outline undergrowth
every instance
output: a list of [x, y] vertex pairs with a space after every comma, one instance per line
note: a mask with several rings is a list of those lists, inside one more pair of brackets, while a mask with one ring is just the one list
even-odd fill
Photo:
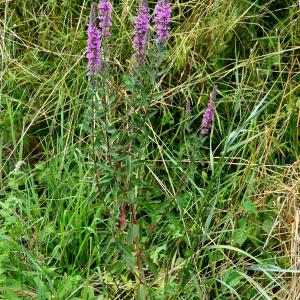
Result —
[[[107, 144], [102, 134], [96, 137], [97, 160], [93, 159], [89, 106], [91, 95], [87, 78], [85, 57], [86, 33], [90, 4], [87, 0], [42, 1], [2, 0], [0, 4], [1, 56], [0, 123], [0, 299], [282, 299], [299, 300], [299, 228], [300, 224], [299, 191], [300, 55], [299, 4], [295, 1], [282, 0], [172, 1], [172, 31], [161, 67], [163, 71], [154, 83], [153, 92], [146, 110], [138, 110], [141, 125], [145, 111], [147, 115], [135, 142], [137, 155], [121, 156], [123, 143], [129, 139], [125, 119], [130, 82], [124, 75], [131, 67], [133, 22], [137, 1], [114, 1], [113, 32], [109, 42], [109, 62], [112, 74], [107, 81], [112, 92], [108, 134], [111, 145], [115, 145], [110, 154], [113, 162], [124, 167], [124, 173], [112, 172], [107, 163]], [[215, 84], [219, 87], [216, 103], [217, 115], [210, 133], [206, 138], [200, 135], [201, 118], [209, 100], [209, 94]], [[123, 204], [128, 212], [124, 229], [119, 226]], [[130, 187], [122, 185], [126, 174], [130, 174]], [[141, 282], [140, 263], [145, 277], [145, 282]], [[155, 3], [151, 0], [148, 5], [153, 9]], [[187, 102], [192, 112], [186, 113]], [[100, 182], [97, 188], [95, 172]]]

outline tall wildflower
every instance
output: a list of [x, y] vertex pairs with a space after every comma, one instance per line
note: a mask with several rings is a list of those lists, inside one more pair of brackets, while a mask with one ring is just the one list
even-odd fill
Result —
[[209, 131], [211, 129], [212, 123], [215, 117], [216, 107], [215, 108], [215, 103], [217, 92], [217, 86], [214, 86], [212, 91], [210, 94], [210, 99], [206, 110], [203, 116], [201, 128], [201, 133], [202, 135], [206, 135]]
[[106, 37], [110, 35], [110, 29], [112, 26], [112, 5], [109, 0], [100, 0], [98, 4], [98, 13], [99, 25], [101, 32], [101, 36], [102, 34], [105, 38]]
[[169, 24], [171, 20], [171, 7], [169, 1], [170, 0], [158, 0], [158, 1], [155, 7], [154, 14], [154, 20], [155, 24], [154, 27], [156, 31], [156, 42], [159, 44], [165, 44], [169, 36], [170, 26]]
[[91, 7], [89, 23], [87, 31], [88, 38], [87, 43], [87, 52], [86, 56], [88, 61], [87, 66], [88, 71], [87, 74], [88, 77], [92, 77], [99, 71], [100, 63], [100, 50], [101, 46], [100, 33], [97, 27], [96, 22], [96, 6], [94, 2]]
[[134, 32], [133, 47], [135, 50], [134, 59], [139, 63], [143, 62], [145, 59], [145, 54], [147, 47], [149, 31], [149, 27], [150, 17], [149, 13], [148, 4], [146, 0], [141, 0], [139, 7], [137, 11], [137, 15], [135, 19], [134, 26]]

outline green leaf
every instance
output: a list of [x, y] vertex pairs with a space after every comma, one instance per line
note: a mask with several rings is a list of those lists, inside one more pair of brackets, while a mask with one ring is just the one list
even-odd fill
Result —
[[126, 164], [127, 172], [127, 176], [130, 176], [132, 172], [132, 160], [131, 155], [126, 155]]
[[235, 241], [239, 246], [243, 246], [241, 245], [246, 241], [247, 237], [247, 236], [244, 231], [243, 231], [240, 229], [236, 229], [233, 234], [233, 241]]
[[262, 225], [262, 230], [266, 233], [270, 233], [274, 224], [274, 219], [270, 217], [267, 217], [264, 221]]
[[149, 299], [148, 289], [146, 285], [142, 284], [141, 283], [138, 287], [137, 292], [135, 299], [138, 300], [145, 300]]
[[128, 242], [131, 244], [133, 244], [134, 241], [139, 239], [139, 225], [137, 224], [131, 224], [130, 227], [128, 237]]
[[240, 205], [240, 207], [244, 209], [245, 211], [250, 212], [254, 214], [257, 214], [257, 211], [251, 200], [252, 199], [246, 199], [245, 202]]
[[229, 270], [231, 271], [226, 272], [224, 276], [224, 282], [230, 286], [233, 287], [237, 286], [241, 281], [243, 277], [240, 273], [234, 270]]
[[233, 241], [235, 241], [240, 247], [245, 242], [248, 236], [247, 233], [247, 221], [245, 219], [241, 219], [239, 223], [239, 226], [240, 228], [234, 230], [233, 235]]
[[20, 300], [20, 299], [17, 295], [17, 294], [12, 291], [8, 290], [4, 292], [5, 299], [4, 297], [4, 299], [16, 300]]
[[150, 270], [151, 270], [152, 273], [157, 274], [158, 272], [158, 270], [157, 266], [152, 260], [146, 251], [144, 250], [142, 253], [142, 258], [144, 262], [148, 265]]
[[87, 286], [83, 289], [81, 294], [82, 296], [81, 300], [82, 299], [92, 299], [90, 300], [94, 299], [94, 291], [93, 287], [89, 285], [90, 286]]
[[126, 265], [132, 269], [130, 270], [135, 270], [136, 268], [136, 260], [135, 255], [133, 255], [134, 248], [121, 243], [117, 243], [119, 248], [121, 249], [122, 253], [122, 258]]

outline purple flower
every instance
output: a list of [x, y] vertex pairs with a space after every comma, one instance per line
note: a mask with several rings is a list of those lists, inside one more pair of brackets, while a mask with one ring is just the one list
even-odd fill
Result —
[[213, 90], [210, 95], [210, 100], [208, 104], [207, 108], [203, 116], [201, 128], [201, 133], [202, 135], [206, 135], [209, 131], [211, 129], [212, 123], [215, 117], [216, 107], [215, 108], [215, 103], [217, 91], [217, 86], [214, 86]]
[[143, 62], [145, 59], [145, 54], [147, 47], [149, 30], [149, 26], [150, 18], [148, 6], [147, 1], [143, 0], [142, 0], [139, 7], [137, 11], [137, 15], [135, 19], [134, 26], [135, 31], [134, 34], [133, 47], [135, 50], [134, 59], [139, 63]]
[[87, 49], [86, 47], [87, 52], [86, 56], [88, 60], [87, 67], [88, 70], [87, 75], [88, 77], [92, 77], [99, 71], [100, 61], [100, 50], [101, 46], [100, 33], [96, 25], [96, 6], [94, 2], [91, 7], [90, 18], [87, 33], [88, 37], [87, 44]]
[[99, 22], [99, 26], [101, 30], [101, 34], [105, 37], [109, 36], [110, 34], [110, 29], [112, 26], [112, 15], [111, 17], [112, 11], [112, 6], [109, 0], [100, 0], [98, 5], [98, 9], [99, 17], [98, 15]]
[[162, 44], [166, 43], [168, 36], [169, 36], [170, 26], [169, 24], [171, 19], [171, 7], [170, 5], [169, 0], [158, 0], [158, 1], [155, 7], [154, 14], [155, 16], [154, 21], [155, 23], [154, 27], [156, 31], [156, 41], [158, 44]]

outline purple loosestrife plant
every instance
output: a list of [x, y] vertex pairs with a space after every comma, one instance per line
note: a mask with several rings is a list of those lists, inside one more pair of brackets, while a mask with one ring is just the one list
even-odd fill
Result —
[[96, 6], [94, 2], [91, 7], [89, 23], [87, 31], [88, 38], [87, 43], [87, 49], [86, 47], [87, 52], [86, 56], [88, 61], [87, 64], [87, 70], [88, 68], [87, 76], [90, 77], [94, 77], [95, 74], [99, 71], [100, 61], [100, 50], [101, 46], [100, 33], [96, 25]]
[[101, 35], [105, 37], [109, 36], [110, 34], [110, 29], [112, 26], [112, 5], [109, 0], [100, 0], [98, 4], [98, 12], [99, 26], [101, 31]]
[[99, 71], [100, 61], [100, 50], [101, 46], [100, 33], [96, 25], [96, 6], [94, 2], [91, 7], [89, 23], [87, 31], [88, 38], [87, 43], [87, 52], [86, 56], [88, 60], [87, 66], [88, 72], [87, 71], [87, 76], [92, 77]]
[[148, 4], [146, 0], [142, 0], [139, 7], [137, 11], [137, 15], [135, 19], [134, 26], [134, 32], [133, 47], [135, 50], [134, 58], [137, 63], [140, 64], [145, 61], [145, 55], [147, 48], [148, 39], [149, 33], [149, 27], [150, 17], [149, 13]]
[[211, 129], [212, 123], [215, 117], [216, 107], [215, 108], [215, 103], [217, 91], [217, 86], [214, 86], [212, 91], [210, 94], [210, 100], [208, 104], [207, 108], [203, 116], [201, 128], [201, 133], [202, 135], [206, 135], [209, 131]]
[[154, 27], [156, 31], [156, 43], [160, 45], [165, 44], [169, 36], [170, 26], [169, 24], [171, 20], [171, 7], [169, 1], [170, 0], [158, 0], [158, 1], [155, 7], [154, 14], [154, 20], [155, 24]]

